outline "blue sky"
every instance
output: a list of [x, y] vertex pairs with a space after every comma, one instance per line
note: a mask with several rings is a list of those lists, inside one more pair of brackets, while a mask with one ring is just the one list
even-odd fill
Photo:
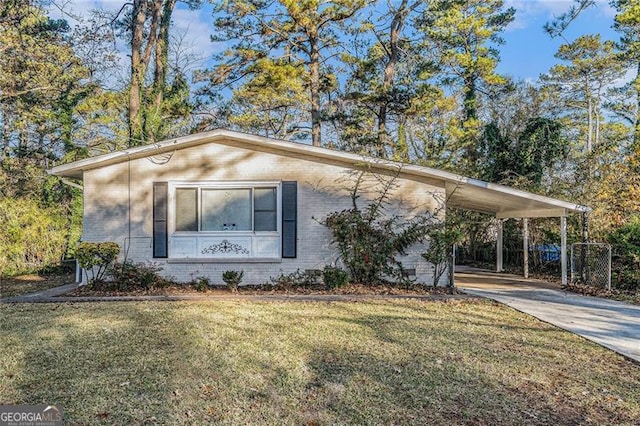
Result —
[[[541, 73], [547, 72], [557, 61], [554, 56], [559, 46], [567, 41], [560, 38], [551, 39], [543, 30], [543, 25], [554, 17], [566, 11], [572, 5], [572, 0], [505, 0], [506, 6], [516, 7], [516, 18], [503, 35], [506, 43], [500, 47], [501, 61], [498, 68], [499, 72], [519, 80], [535, 81]], [[185, 39], [193, 53], [205, 59], [213, 54], [220, 47], [208, 41], [212, 30], [211, 23], [211, 6], [207, 3], [203, 9], [196, 12], [190, 11], [179, 5], [174, 14], [174, 24], [178, 32], [185, 34]], [[565, 36], [569, 42], [583, 34], [601, 34], [603, 39], [617, 39], [617, 35], [611, 28], [615, 14], [606, 0], [599, 0], [597, 7], [591, 8], [577, 19], [571, 26]], [[71, 0], [64, 8], [81, 16], [94, 8], [102, 8], [108, 10], [118, 10], [122, 5], [124, 0]], [[59, 11], [52, 10], [53, 15], [59, 16]], [[124, 51], [121, 60], [127, 61]]]
[[[548, 71], [557, 61], [554, 56], [560, 46], [567, 42], [559, 37], [552, 39], [543, 31], [543, 25], [568, 9], [572, 2], [568, 0], [507, 0], [506, 4], [516, 8], [516, 18], [504, 35], [505, 45], [500, 47], [501, 62], [498, 68], [499, 72], [520, 79], [534, 81], [539, 75]], [[586, 11], [574, 21], [565, 34], [565, 38], [570, 42], [585, 34], [601, 34], [602, 38], [617, 40], [618, 36], [612, 28], [615, 12], [606, 1], [600, 1], [597, 6]]]

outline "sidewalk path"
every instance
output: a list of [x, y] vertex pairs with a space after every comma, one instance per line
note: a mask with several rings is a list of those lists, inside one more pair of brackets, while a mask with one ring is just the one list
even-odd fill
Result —
[[467, 268], [456, 273], [456, 284], [459, 290], [471, 295], [485, 297], [499, 302], [544, 321], [579, 335], [628, 357], [640, 362], [640, 306], [601, 298], [579, 295], [561, 290], [557, 285], [537, 280], [526, 280], [517, 276]]

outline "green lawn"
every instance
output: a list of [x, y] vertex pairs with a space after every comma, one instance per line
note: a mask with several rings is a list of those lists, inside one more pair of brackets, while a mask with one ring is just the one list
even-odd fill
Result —
[[62, 405], [69, 424], [493, 424], [635, 424], [640, 418], [640, 366], [580, 338], [502, 306], [480, 301], [438, 302], [403, 301], [346, 303], [256, 302], [163, 302], [0, 305], [0, 404], [41, 403]]

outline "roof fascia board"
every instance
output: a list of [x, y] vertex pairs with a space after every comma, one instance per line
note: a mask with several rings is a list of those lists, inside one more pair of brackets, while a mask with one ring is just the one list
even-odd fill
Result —
[[151, 145], [147, 145], [107, 154], [53, 167], [47, 173], [62, 176], [78, 175], [84, 171], [106, 166], [133, 159], [137, 159], [175, 150], [182, 149], [213, 142], [235, 141], [242, 146], [251, 146], [269, 150], [284, 151], [317, 158], [329, 159], [354, 166], [371, 167], [375, 169], [393, 171], [405, 176], [415, 176], [446, 183], [447, 193], [459, 186], [469, 186], [530, 200], [573, 211], [591, 211], [587, 207], [511, 188], [506, 186], [484, 182], [441, 170], [369, 157], [363, 155], [313, 146], [221, 129], [217, 129], [208, 132], [195, 134], [159, 142]]
[[447, 185], [447, 191], [453, 194], [458, 187], [469, 186], [478, 188], [482, 190], [515, 196], [516, 197], [534, 201], [577, 212], [590, 212], [592, 209], [588, 207], [532, 193], [497, 184], [490, 183], [468, 178], [464, 183], [460, 183], [453, 185]]
[[504, 211], [496, 213], [496, 218], [500, 219], [519, 218], [531, 218], [554, 217], [567, 217], [567, 210], [562, 208], [557, 209], [536, 209], [516, 210]]

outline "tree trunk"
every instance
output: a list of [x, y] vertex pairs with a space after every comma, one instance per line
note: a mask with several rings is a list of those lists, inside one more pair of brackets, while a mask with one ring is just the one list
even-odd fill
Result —
[[378, 117], [378, 152], [382, 157], [385, 151], [385, 147], [389, 145], [389, 136], [387, 132], [387, 115], [389, 98], [392, 90], [396, 67], [399, 55], [398, 43], [403, 24], [404, 18], [401, 13], [406, 4], [406, 0], [402, 4], [400, 10], [394, 16], [390, 27], [389, 40], [388, 59], [385, 66], [382, 90], [382, 101], [379, 108]]
[[310, 77], [311, 113], [312, 131], [312, 142], [313, 146], [321, 146], [321, 125], [320, 102], [320, 62], [319, 41], [315, 35], [309, 38], [310, 44], [310, 61], [309, 65]]
[[[146, 132], [151, 141], [165, 136], [161, 134], [157, 134], [163, 118], [162, 105], [166, 88], [170, 26], [173, 9], [175, 8], [176, 0], [166, 0], [162, 9], [162, 14], [160, 20], [158, 36], [156, 40], [155, 51], [155, 63], [153, 87], [153, 92], [154, 96], [153, 103], [153, 117], [151, 121], [152, 125]], [[157, 7], [161, 7], [159, 3]]]
[[587, 94], [587, 99], [588, 121], [588, 125], [587, 140], [586, 147], [587, 153], [591, 153], [592, 149], [593, 127], [593, 102], [591, 96]]
[[633, 145], [633, 149], [632, 153], [635, 157], [638, 167], [640, 167], [640, 60], [637, 65], [637, 74], [633, 83], [634, 88], [636, 92], [636, 113], [634, 129]]
[[468, 131], [472, 128], [466, 125], [470, 122], [477, 120], [477, 77], [472, 71], [467, 73], [466, 73], [464, 81], [464, 97], [463, 101], [464, 107], [464, 122], [462, 123], [464, 134], [464, 148], [466, 155], [466, 159], [470, 162], [472, 169], [474, 168], [478, 157], [477, 138]]
[[378, 115], [378, 148], [380, 155], [384, 154], [384, 148], [389, 145], [389, 136], [387, 127], [388, 115], [388, 104], [390, 100], [390, 95], [392, 90], [396, 72], [396, 68], [399, 60], [399, 54], [400, 50], [399, 46], [400, 38], [405, 21], [409, 13], [421, 3], [416, 1], [413, 5], [408, 6], [408, 0], [403, 0], [395, 12], [390, 26], [389, 35], [389, 48], [387, 51], [388, 57], [385, 65], [382, 92], [382, 101], [379, 108]]
[[593, 146], [597, 147], [599, 145], [600, 137], [600, 111], [599, 100], [595, 101], [597, 102], [595, 108], [595, 132]]
[[142, 139], [142, 124], [140, 115], [141, 105], [141, 85], [145, 75], [142, 69], [142, 48], [147, 6], [146, 0], [134, 0], [134, 6], [132, 16], [131, 58], [131, 78], [129, 98], [129, 115], [128, 119], [129, 123], [129, 146], [138, 144]]

